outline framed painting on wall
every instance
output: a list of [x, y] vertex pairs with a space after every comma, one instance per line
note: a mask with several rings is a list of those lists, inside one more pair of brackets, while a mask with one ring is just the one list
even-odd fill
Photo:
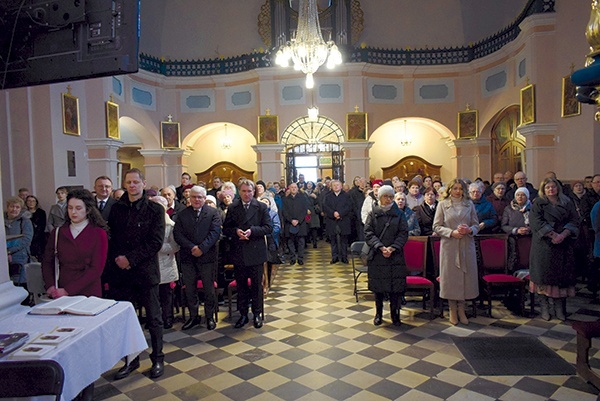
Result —
[[180, 124], [177, 122], [166, 122], [164, 120], [161, 124], [161, 147], [164, 149], [180, 149]]
[[458, 113], [458, 138], [461, 139], [470, 138], [474, 138], [478, 136], [478, 110], [467, 110]]
[[580, 102], [576, 98], [576, 86], [572, 83], [570, 75], [568, 75], [562, 78], [562, 98], [561, 117], [569, 117], [576, 116], [581, 114], [581, 106]]
[[120, 139], [119, 118], [119, 105], [110, 101], [106, 101], [106, 121], [107, 137], [114, 139]]
[[521, 89], [520, 94], [520, 105], [521, 121], [521, 125], [530, 124], [535, 122], [535, 88], [533, 84], [530, 84]]
[[258, 117], [258, 142], [262, 144], [274, 144], [279, 142], [278, 132], [279, 132], [278, 120], [278, 116], [267, 115], [263, 115]]
[[363, 112], [352, 112], [346, 114], [346, 129], [347, 137], [348, 141], [367, 141], [367, 113]]
[[78, 98], [68, 93], [62, 93], [62, 112], [63, 132], [66, 134], [78, 136], [80, 135], [80, 128], [79, 113]]

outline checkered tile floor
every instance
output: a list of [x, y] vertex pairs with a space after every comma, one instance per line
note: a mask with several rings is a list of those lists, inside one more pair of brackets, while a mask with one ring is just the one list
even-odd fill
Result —
[[[227, 307], [222, 305], [217, 329], [209, 332], [203, 325], [187, 332], [180, 331], [181, 321], [165, 333], [165, 375], [153, 381], [145, 372], [151, 364], [145, 352], [142, 357], [142, 367], [122, 381], [112, 381], [119, 364], [96, 382], [94, 400], [261, 400], [420, 400], [547, 400], [582, 401], [598, 399], [598, 391], [577, 376], [477, 376], [453, 344], [453, 336], [493, 336], [534, 335], [573, 365], [576, 358], [575, 334], [569, 324], [515, 316], [498, 301], [494, 304], [495, 319], [488, 318], [482, 308], [468, 326], [453, 326], [445, 319], [437, 318], [431, 321], [419, 302], [409, 302], [402, 310], [402, 326], [391, 326], [388, 310], [384, 317], [384, 324], [378, 327], [373, 326], [374, 302], [368, 294], [355, 301], [351, 265], [329, 265], [330, 255], [328, 243], [321, 242], [318, 249], [307, 249], [306, 265], [281, 266], [265, 304], [266, 316], [264, 328], [257, 330], [251, 324], [242, 329], [233, 329], [232, 324], [239, 316], [227, 319]], [[568, 311], [572, 320], [597, 320], [600, 315], [600, 305], [582, 288], [577, 297], [568, 300]], [[600, 344], [594, 343], [592, 366], [600, 369]]]

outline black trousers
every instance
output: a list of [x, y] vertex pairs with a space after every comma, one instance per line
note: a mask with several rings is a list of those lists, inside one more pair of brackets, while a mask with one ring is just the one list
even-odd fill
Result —
[[216, 281], [215, 266], [214, 262], [207, 263], [203, 264], [191, 262], [182, 262], [182, 275], [186, 300], [191, 319], [197, 317], [198, 313], [199, 302], [197, 294], [197, 281], [202, 279], [204, 295], [204, 309], [206, 318], [214, 316], [217, 299], [214, 283]]
[[330, 241], [332, 252], [332, 259], [347, 259], [348, 239], [348, 235], [339, 235], [340, 238], [339, 245], [338, 244], [337, 235], [333, 234], [335, 235], [330, 235]]
[[287, 238], [289, 252], [291, 260], [299, 260], [304, 261], [305, 245], [305, 236], [301, 236], [290, 234], [290, 237]]
[[[263, 264], [249, 266], [241, 265], [234, 265], [235, 277], [237, 283], [238, 295], [237, 308], [242, 316], [246, 316], [248, 313], [250, 301], [252, 299], [252, 311], [255, 316], [263, 313], [263, 287], [262, 283], [263, 273]], [[247, 282], [249, 277], [251, 281], [251, 286], [249, 287]]]
[[166, 283], [162, 284], [159, 284], [159, 295], [162, 314], [163, 323], [172, 322], [174, 318], [173, 311], [173, 295], [174, 291], [171, 287], [171, 283]]
[[113, 299], [120, 301], [128, 301], [134, 304], [139, 303], [146, 311], [147, 326], [150, 334], [152, 351], [149, 357], [153, 363], [164, 361], [163, 344], [163, 327], [162, 314], [159, 297], [159, 284], [151, 286], [111, 286], [110, 292]]

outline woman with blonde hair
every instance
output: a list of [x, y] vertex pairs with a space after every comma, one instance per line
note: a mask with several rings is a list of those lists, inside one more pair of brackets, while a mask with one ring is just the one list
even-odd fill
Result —
[[459, 321], [463, 324], [469, 324], [468, 318], [465, 313], [465, 300], [477, 298], [479, 294], [478, 271], [475, 242], [474, 237], [479, 231], [479, 223], [474, 205], [468, 197], [467, 186], [463, 180], [456, 178], [448, 183], [446, 196], [438, 203], [433, 224], [433, 231], [441, 237], [439, 266], [440, 286], [440, 297], [448, 300], [450, 311], [450, 323], [456, 325]]
[[[530, 291], [538, 295], [540, 303], [542, 319], [549, 320], [552, 313], [561, 321], [566, 321], [566, 297], [575, 295], [575, 285], [576, 281], [574, 251], [574, 242], [579, 232], [579, 218], [573, 201], [562, 193], [562, 187], [556, 179], [549, 177], [541, 182], [539, 192], [539, 197], [534, 200], [529, 217], [529, 223], [533, 235], [530, 258]], [[553, 300], [554, 312], [550, 307], [549, 300]]]

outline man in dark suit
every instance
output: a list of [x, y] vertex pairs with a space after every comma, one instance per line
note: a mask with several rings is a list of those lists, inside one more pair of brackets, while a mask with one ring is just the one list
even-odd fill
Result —
[[[163, 326], [159, 295], [160, 273], [158, 259], [158, 253], [162, 246], [165, 233], [165, 211], [163, 206], [148, 199], [144, 190], [146, 182], [140, 170], [134, 168], [126, 172], [124, 183], [127, 190], [118, 202], [113, 205], [108, 221], [111, 236], [109, 245], [107, 276], [112, 299], [132, 302], [139, 301], [146, 311], [147, 325], [150, 334], [152, 350], [150, 357], [152, 364], [150, 371], [150, 378], [160, 377], [164, 373]], [[139, 356], [132, 360], [126, 360], [126, 364], [115, 375], [116, 380], [125, 378], [140, 365]]]
[[95, 194], [96, 200], [96, 204], [104, 220], [107, 221], [113, 204], [117, 202], [115, 199], [110, 196], [112, 191], [112, 183], [111, 179], [107, 176], [100, 176], [95, 180], [94, 187]]
[[340, 259], [344, 263], [348, 263], [347, 251], [348, 245], [348, 237], [351, 232], [352, 199], [342, 189], [342, 183], [338, 180], [331, 180], [331, 191], [324, 197], [323, 204], [323, 211], [326, 221], [326, 230], [330, 240], [332, 251], [332, 257], [331, 264], [337, 263]]
[[299, 265], [304, 265], [305, 242], [305, 238], [308, 233], [308, 225], [305, 220], [309, 209], [308, 198], [304, 193], [299, 193], [298, 185], [295, 182], [289, 185], [290, 194], [283, 199], [284, 235], [287, 240], [288, 248], [290, 255], [290, 265], [294, 265], [297, 260]]
[[[234, 326], [239, 329], [248, 323], [248, 312], [250, 299], [252, 299], [253, 324], [256, 329], [262, 327], [263, 288], [262, 284], [263, 268], [263, 263], [267, 261], [267, 251], [265, 239], [265, 235], [270, 234], [273, 229], [267, 206], [254, 198], [255, 185], [251, 180], [244, 179], [240, 181], [239, 192], [240, 198], [235, 200], [228, 208], [225, 220], [223, 224], [223, 232], [230, 240], [231, 258], [233, 262], [238, 291], [238, 306], [241, 316]], [[248, 287], [248, 277], [251, 281], [251, 287]]]
[[214, 315], [217, 302], [217, 297], [213, 284], [216, 280], [216, 274], [215, 263], [218, 257], [215, 245], [220, 238], [221, 230], [221, 220], [218, 209], [205, 205], [206, 195], [205, 187], [195, 186], [190, 191], [191, 205], [180, 212], [173, 232], [175, 240], [180, 246], [180, 258], [187, 305], [190, 313], [190, 317], [181, 328], [187, 330], [199, 325], [201, 320], [198, 314], [199, 303], [196, 291], [198, 279], [202, 280], [205, 298], [204, 307], [208, 330], [213, 330], [216, 326]]

